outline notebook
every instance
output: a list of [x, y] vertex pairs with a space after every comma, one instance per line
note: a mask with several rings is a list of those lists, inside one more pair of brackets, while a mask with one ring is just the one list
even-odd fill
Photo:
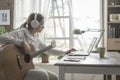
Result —
[[93, 49], [97, 41], [97, 37], [94, 37], [91, 42], [87, 50], [85, 51], [74, 51], [68, 54], [68, 56], [89, 56]]

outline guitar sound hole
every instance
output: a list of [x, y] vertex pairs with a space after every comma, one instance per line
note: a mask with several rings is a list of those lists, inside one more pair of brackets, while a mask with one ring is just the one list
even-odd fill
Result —
[[27, 53], [24, 57], [25, 62], [28, 63], [30, 62], [31, 58], [32, 57], [28, 54]]

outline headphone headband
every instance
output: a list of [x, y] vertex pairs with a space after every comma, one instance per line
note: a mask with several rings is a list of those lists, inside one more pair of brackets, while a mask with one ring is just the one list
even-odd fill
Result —
[[37, 20], [37, 13], [34, 13], [34, 20]]

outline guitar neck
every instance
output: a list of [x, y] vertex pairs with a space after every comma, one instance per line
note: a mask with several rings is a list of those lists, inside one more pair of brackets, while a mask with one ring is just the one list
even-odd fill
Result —
[[45, 52], [53, 47], [51, 46], [53, 45], [50, 45], [42, 49], [37, 51], [38, 52], [32, 53], [34, 54], [30, 56], [32, 56], [32, 58], [38, 56], [38, 55], [43, 53], [44, 52]]

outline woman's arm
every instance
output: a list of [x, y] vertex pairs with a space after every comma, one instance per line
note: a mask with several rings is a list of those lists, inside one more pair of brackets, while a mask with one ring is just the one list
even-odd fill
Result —
[[20, 46], [22, 44], [22, 40], [18, 39], [17, 36], [16, 34], [15, 36], [15, 32], [11, 32], [1, 35], [0, 36], [0, 42], [1, 46], [3, 44], [14, 44]]
[[[60, 55], [64, 55], [70, 53], [72, 51], [76, 51], [74, 50], [76, 49], [72, 48], [66, 51], [61, 50], [53, 48], [51, 49], [47, 51], [46, 50], [46, 54], [51, 55], [58, 55], [56, 56]], [[41, 49], [46, 47], [46, 45], [45, 44], [41, 42], [39, 48]]]
[[16, 30], [2, 35], [0, 35], [0, 43], [1, 45], [6, 44], [14, 44], [23, 48], [24, 52], [27, 53], [31, 52], [32, 50], [31, 46], [25, 41], [24, 40], [24, 36], [25, 38], [24, 33], [22, 30]]

